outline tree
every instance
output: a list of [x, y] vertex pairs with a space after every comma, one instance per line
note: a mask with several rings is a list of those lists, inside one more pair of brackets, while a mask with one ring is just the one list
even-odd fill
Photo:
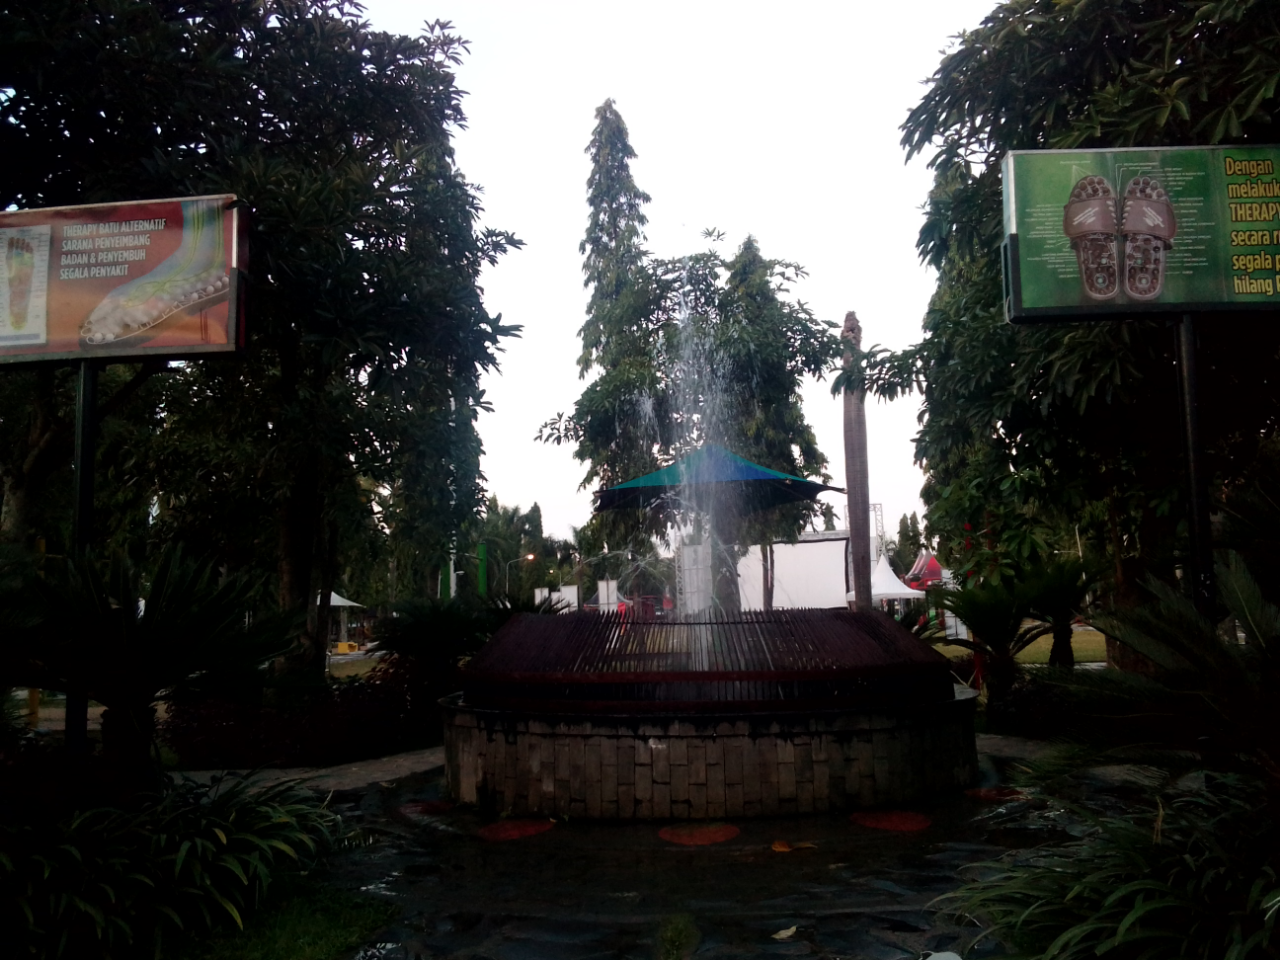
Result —
[[[479, 375], [494, 366], [500, 341], [516, 332], [485, 311], [477, 284], [479, 271], [519, 242], [507, 233], [477, 230], [478, 195], [454, 165], [450, 130], [466, 121], [452, 71], [466, 47], [441, 21], [416, 38], [373, 32], [344, 0], [289, 0], [229, 4], [208, 0], [142, 5], [120, 0], [67, 1], [7, 8], [0, 16], [0, 86], [13, 92], [0, 100], [0, 148], [24, 162], [6, 177], [0, 202], [23, 206], [219, 192], [237, 193], [250, 207], [249, 349], [234, 362], [190, 364], [168, 372], [152, 400], [164, 423], [138, 446], [127, 482], [147, 492], [159, 513], [149, 528], [145, 517], [122, 537], [184, 538], [238, 570], [248, 570], [282, 609], [312, 611], [295, 663], [314, 676], [322, 670], [328, 595], [343, 566], [404, 551], [438, 565], [458, 528], [483, 505], [475, 415], [484, 404]], [[0, 414], [6, 423], [39, 418], [17, 403]], [[20, 444], [6, 464], [29, 452]]]
[[[941, 274], [918, 346], [897, 354], [868, 350], [862, 372], [872, 390], [887, 398], [918, 389], [925, 401], [915, 457], [926, 466], [927, 527], [951, 567], [997, 578], [1056, 549], [1076, 549], [1076, 534], [1109, 557], [1122, 590], [1131, 591], [1145, 568], [1170, 578], [1181, 547], [1185, 482], [1171, 331], [1160, 321], [1010, 327], [1003, 321], [998, 250], [1002, 231], [999, 161], [1009, 149], [1274, 141], [1271, 122], [1280, 70], [1280, 9], [1257, 0], [1194, 3], [1181, 0], [1099, 0], [1063, 3], [1053, 0], [1016, 0], [1002, 4], [943, 59], [925, 96], [902, 127], [908, 154], [934, 149], [935, 184], [919, 239], [920, 255]], [[1201, 417], [1218, 490], [1241, 475], [1280, 420], [1276, 396], [1268, 381], [1280, 350], [1280, 333], [1265, 322], [1244, 318], [1200, 324]]]
[[919, 554], [925, 547], [917, 513], [913, 511], [909, 518], [904, 512], [899, 522], [896, 541], [890, 554], [891, 564], [899, 577], [905, 576], [910, 570]]
[[1066, 669], [1074, 669], [1075, 662], [1072, 644], [1072, 622], [1081, 612], [1096, 581], [1082, 560], [1067, 557], [1026, 572], [1026, 589], [1030, 616], [1052, 626], [1052, 645], [1048, 661], [1050, 666]]
[[[796, 475], [824, 477], [826, 462], [802, 413], [799, 390], [803, 375], [821, 376], [840, 352], [831, 324], [818, 321], [804, 303], [785, 300], [789, 285], [805, 275], [797, 264], [765, 258], [754, 238], [748, 236], [730, 260], [713, 250], [667, 260], [653, 258], [642, 249], [645, 195], [634, 185], [628, 163], [634, 156], [624, 123], [610, 100], [597, 110], [597, 124], [587, 151], [593, 161], [588, 200], [591, 210], [583, 246], [586, 283], [592, 292], [582, 336], [581, 374], [596, 373], [569, 415], [559, 414], [541, 427], [539, 440], [574, 444], [576, 459], [589, 465], [582, 486], [598, 482], [606, 488], [658, 468], [705, 443], [714, 441], [753, 461]], [[802, 505], [740, 522], [721, 516], [713, 533], [722, 543], [764, 542], [795, 536], [818, 508]], [[665, 536], [682, 511], [671, 509], [600, 517], [601, 534], [612, 543], [647, 550], [652, 536]], [[727, 584], [716, 594], [732, 604]]]
[[105, 565], [90, 560], [46, 559], [40, 569], [7, 558], [0, 579], [0, 603], [7, 613], [0, 624], [13, 653], [0, 671], [0, 687], [24, 685], [44, 689], [83, 690], [106, 707], [102, 717], [103, 751], [116, 770], [138, 785], [158, 771], [152, 759], [155, 731], [155, 703], [180, 689], [218, 675], [253, 674], [261, 663], [287, 649], [297, 626], [287, 615], [249, 618], [252, 585], [246, 576], [223, 577], [211, 564], [190, 558], [178, 544], [165, 549], [148, 577], [120, 556]]
[[970, 630], [970, 639], [944, 639], [946, 643], [966, 647], [975, 654], [975, 666], [988, 686], [990, 709], [997, 710], [1006, 700], [1020, 669], [1016, 657], [1033, 642], [1051, 631], [1053, 626], [1043, 623], [1024, 623], [1030, 611], [1029, 599], [1025, 590], [1006, 580], [1002, 582], [984, 582], [973, 584], [959, 590], [936, 590], [935, 596], [939, 606], [955, 614]]

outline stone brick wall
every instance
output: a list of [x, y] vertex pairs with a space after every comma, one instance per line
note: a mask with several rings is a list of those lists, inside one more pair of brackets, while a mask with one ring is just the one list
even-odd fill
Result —
[[443, 701], [447, 781], [455, 799], [498, 813], [614, 818], [695, 819], [800, 813], [901, 803], [970, 786], [977, 774], [973, 721], [973, 691], [958, 687], [955, 701], [874, 714], [653, 718], [594, 717], [532, 718], [464, 707], [456, 695]]

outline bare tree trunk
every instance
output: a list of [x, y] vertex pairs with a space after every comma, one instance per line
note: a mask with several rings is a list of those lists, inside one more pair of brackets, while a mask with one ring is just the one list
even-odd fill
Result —
[[[853, 608], [860, 611], [872, 610], [871, 582], [869, 478], [865, 410], [865, 389], [845, 388], [844, 395], [844, 440], [848, 505], [848, 522], [852, 563], [852, 585], [855, 596]], [[852, 370], [861, 342], [861, 330], [855, 313], [851, 311], [846, 314], [841, 336], [846, 342], [843, 361], [845, 370]]]
[[770, 612], [773, 608], [774, 578], [774, 563], [773, 546], [771, 542], [765, 542], [760, 545], [762, 564], [762, 609]]
[[1053, 639], [1049, 659], [1049, 666], [1065, 669], [1073, 669], [1075, 665], [1074, 653], [1072, 645], [1073, 635], [1070, 618], [1057, 620], [1054, 624], [1052, 635]]

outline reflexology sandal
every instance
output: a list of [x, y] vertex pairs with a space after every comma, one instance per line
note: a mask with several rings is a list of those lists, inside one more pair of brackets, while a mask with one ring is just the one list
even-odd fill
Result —
[[1063, 228], [1076, 255], [1084, 292], [1093, 300], [1108, 300], [1115, 296], [1119, 290], [1117, 264], [1117, 220], [1115, 191], [1105, 177], [1087, 176], [1078, 181], [1064, 210]]
[[1132, 179], [1127, 186], [1123, 198], [1120, 230], [1124, 239], [1124, 288], [1127, 296], [1140, 301], [1154, 300], [1162, 293], [1166, 250], [1171, 248], [1177, 230], [1175, 215], [1167, 194], [1158, 181], [1148, 176], [1139, 176]]

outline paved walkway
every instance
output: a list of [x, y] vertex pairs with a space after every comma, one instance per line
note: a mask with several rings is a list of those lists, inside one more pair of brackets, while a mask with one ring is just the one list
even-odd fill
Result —
[[[444, 762], [444, 747], [434, 747], [365, 761], [324, 768], [289, 768], [260, 770], [252, 775], [251, 782], [258, 784], [268, 784], [293, 779], [301, 780], [310, 788], [324, 792], [357, 790], [381, 784], [390, 786], [391, 782], [416, 775], [436, 773], [442, 770]], [[237, 773], [245, 771], [183, 771], [172, 774], [207, 783], [212, 777], [225, 773]]]

